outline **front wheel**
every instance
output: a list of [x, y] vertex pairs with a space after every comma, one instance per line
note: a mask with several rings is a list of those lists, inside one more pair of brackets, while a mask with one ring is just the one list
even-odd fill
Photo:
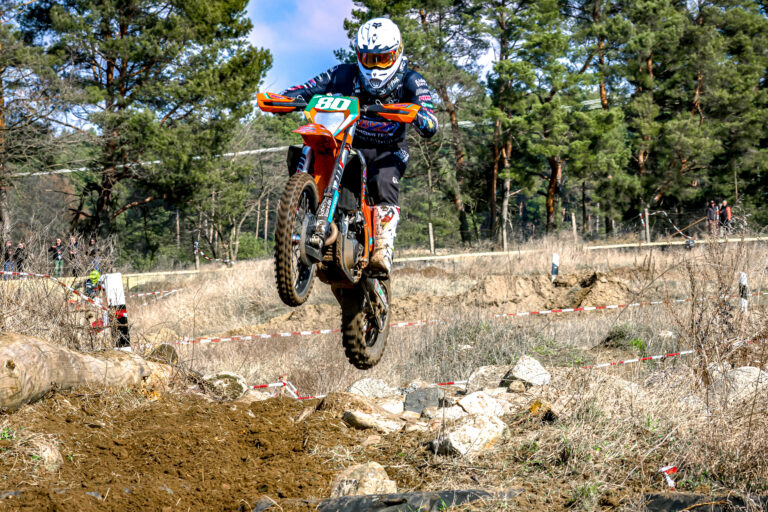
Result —
[[[383, 355], [388, 338], [389, 330], [389, 307], [380, 313], [381, 328], [377, 328], [371, 307], [360, 284], [353, 289], [346, 289], [338, 296], [342, 311], [342, 340], [346, 356], [351, 364], [362, 370], [370, 369], [378, 363]], [[386, 303], [390, 305], [390, 285], [389, 280], [379, 280], [386, 298]]]
[[275, 264], [277, 287], [280, 298], [286, 305], [294, 307], [303, 304], [308, 299], [313, 285], [316, 269], [314, 264], [306, 265], [301, 256], [302, 237], [307, 237], [303, 232], [307, 215], [316, 213], [318, 206], [318, 195], [316, 185], [312, 176], [305, 173], [296, 173], [289, 180], [278, 205], [277, 218], [277, 227], [275, 233]]

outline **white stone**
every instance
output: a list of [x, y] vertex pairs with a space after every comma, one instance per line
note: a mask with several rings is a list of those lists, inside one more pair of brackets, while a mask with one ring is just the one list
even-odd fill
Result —
[[422, 417], [430, 420], [435, 419], [442, 420], [444, 417], [446, 421], [452, 421], [463, 417], [467, 415], [466, 411], [462, 407], [455, 405], [457, 406], [443, 407], [428, 407], [423, 410]]
[[531, 386], [538, 386], [550, 384], [551, 377], [548, 371], [535, 359], [526, 355], [522, 355], [508, 375], [508, 377], [522, 381]]
[[337, 498], [347, 496], [378, 494], [389, 494], [397, 492], [397, 487], [395, 482], [389, 479], [385, 470], [381, 465], [376, 462], [367, 462], [369, 463], [352, 466], [344, 470], [336, 476], [331, 488], [331, 498]]
[[240, 375], [230, 372], [221, 372], [204, 376], [203, 380], [207, 382], [213, 389], [214, 393], [221, 398], [233, 400], [240, 398], [250, 389], [244, 377]]
[[343, 421], [354, 428], [363, 429], [373, 429], [384, 434], [388, 434], [402, 430], [405, 422], [399, 419], [389, 418], [377, 413], [368, 413], [354, 410], [345, 412], [343, 417]]
[[486, 388], [482, 390], [484, 393], [490, 396], [495, 398], [508, 392], [508, 388], [504, 387], [493, 387], [491, 388]]
[[399, 394], [397, 390], [391, 387], [382, 380], [374, 378], [364, 378], [357, 381], [348, 388], [347, 392], [369, 398], [385, 398], [395, 396]]
[[752, 399], [755, 393], [761, 393], [765, 391], [768, 386], [768, 373], [764, 372], [758, 368], [746, 366], [732, 369], [722, 373], [718, 372], [713, 374], [712, 385], [712, 390], [721, 396], [726, 398], [729, 403], [735, 403], [742, 402]]
[[470, 393], [490, 387], [496, 387], [500, 385], [505, 375], [509, 371], [509, 366], [495, 365], [483, 366], [474, 370], [468, 379], [466, 390]]
[[495, 446], [502, 438], [506, 425], [498, 418], [494, 416], [474, 415], [457, 420], [454, 424], [447, 427], [439, 438], [433, 441], [431, 447], [437, 454], [450, 455], [473, 456], [486, 452]]
[[248, 389], [243, 395], [236, 400], [237, 403], [248, 404], [259, 401], [263, 401], [272, 398], [273, 396], [271, 393], [257, 390], [255, 389]]
[[505, 414], [505, 408], [501, 403], [492, 397], [481, 391], [477, 391], [466, 396], [459, 400], [458, 405], [470, 415], [480, 415], [501, 416]]
[[392, 398], [388, 399], [381, 399], [376, 401], [376, 404], [381, 408], [392, 414], [399, 415], [404, 412], [404, 401], [400, 398]]

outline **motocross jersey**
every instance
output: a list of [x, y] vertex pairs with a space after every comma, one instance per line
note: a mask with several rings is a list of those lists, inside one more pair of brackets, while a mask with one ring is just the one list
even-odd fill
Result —
[[[433, 110], [434, 106], [431, 93], [424, 78], [418, 72], [407, 69], [407, 60], [403, 59], [400, 72], [392, 80], [398, 80], [400, 84], [383, 97], [370, 95], [359, 83], [357, 64], [340, 64], [321, 74], [304, 84], [290, 88], [281, 94], [291, 97], [302, 97], [307, 101], [316, 94], [337, 94], [357, 97], [362, 105], [373, 105], [377, 103], [395, 103], [404, 102], [418, 104], [421, 108], [416, 118], [412, 124], [421, 136], [429, 138], [435, 134], [438, 128], [438, 122]], [[387, 120], [381, 118], [362, 115], [355, 132], [354, 148], [389, 148], [396, 147], [405, 148], [406, 124]]]

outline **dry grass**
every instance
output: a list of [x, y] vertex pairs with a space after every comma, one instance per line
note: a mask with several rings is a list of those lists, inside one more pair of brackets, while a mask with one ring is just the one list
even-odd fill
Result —
[[[251, 383], [270, 382], [284, 374], [305, 393], [321, 393], [344, 389], [361, 377], [380, 377], [395, 387], [417, 378], [429, 381], [465, 379], [476, 367], [492, 364], [512, 365], [521, 354], [531, 354], [554, 372], [553, 386], [540, 392], [553, 403], [571, 400], [558, 421], [549, 424], [523, 415], [507, 419], [511, 437], [495, 452], [470, 463], [437, 456], [424, 460], [423, 449], [405, 450], [401, 464], [390, 463], [387, 469], [404, 480], [416, 478], [412, 473], [429, 469], [429, 488], [475, 487], [490, 480], [498, 488], [524, 487], [537, 490], [537, 501], [527, 504], [528, 509], [565, 507], [590, 511], [640, 491], [665, 488], [657, 469], [670, 463], [679, 466], [678, 485], [683, 490], [753, 492], [766, 492], [768, 456], [768, 399], [758, 394], [746, 403], [735, 402], [707, 387], [714, 369], [746, 365], [766, 367], [768, 347], [762, 343], [743, 345], [743, 340], [764, 340], [768, 331], [763, 298], [752, 298], [750, 314], [740, 313], [737, 302], [724, 297], [738, 294], [738, 272], [748, 272], [752, 292], [763, 292], [768, 254], [762, 245], [699, 246], [693, 250], [587, 251], [566, 242], [546, 241], [531, 247], [542, 252], [511, 256], [413, 264], [394, 277], [396, 300], [411, 307], [393, 320], [440, 319], [439, 325], [393, 329], [383, 361], [371, 371], [361, 372], [346, 363], [338, 334], [181, 347], [182, 363], [202, 373], [225, 370], [241, 373]], [[233, 272], [214, 273], [144, 285], [143, 290], [185, 288], [183, 292], [161, 299], [132, 299], [129, 305], [134, 340], [153, 342], [237, 332], [256, 333], [338, 326], [338, 306], [326, 287], [318, 282], [308, 305], [293, 311], [281, 304], [276, 294], [271, 261], [239, 263]], [[626, 302], [691, 296], [689, 303], [596, 312], [494, 319], [491, 312], [524, 310], [525, 300], [492, 305], [477, 301], [478, 286], [490, 273], [516, 277], [510, 280], [549, 273], [551, 251], [561, 254], [561, 275], [597, 271], [622, 276], [636, 292]], [[36, 281], [1, 287], [3, 310], [15, 312], [2, 317], [4, 328], [71, 343], [64, 326], [70, 321], [60, 290]], [[592, 363], [690, 349], [698, 350], [694, 356], [589, 371], [578, 368]], [[356, 458], [366, 453], [325, 454], [330, 457]]]

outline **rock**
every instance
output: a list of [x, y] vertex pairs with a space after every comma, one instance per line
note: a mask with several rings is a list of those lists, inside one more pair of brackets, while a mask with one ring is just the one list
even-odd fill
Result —
[[551, 379], [549, 372], [535, 359], [526, 355], [522, 355], [518, 360], [514, 367], [504, 376], [504, 380], [510, 381], [515, 380], [522, 381], [527, 386], [539, 386], [549, 384]]
[[429, 424], [425, 422], [415, 422], [407, 424], [404, 430], [405, 433], [418, 432], [429, 432], [430, 428]]
[[451, 455], [472, 456], [480, 454], [489, 450], [500, 441], [507, 426], [500, 419], [494, 416], [474, 415], [476, 416], [467, 416], [458, 420], [454, 424], [447, 427], [439, 438], [433, 441], [430, 446], [435, 453], [443, 455]]
[[524, 393], [526, 390], [525, 384], [522, 381], [518, 380], [513, 380], [509, 385], [508, 389], [510, 393]]
[[401, 415], [400, 413], [400, 418], [408, 422], [413, 422], [418, 420], [421, 418], [421, 414], [419, 412], [411, 411], [404, 411]]
[[263, 401], [272, 398], [272, 395], [268, 392], [261, 391], [254, 389], [249, 389], [241, 396], [234, 401], [242, 404], [250, 404], [254, 402]]
[[481, 391], [470, 394], [458, 401], [460, 407], [470, 415], [479, 415], [502, 416], [506, 413], [504, 406], [492, 397]]
[[473, 371], [468, 380], [466, 391], [470, 393], [491, 387], [499, 387], [505, 379], [505, 377], [509, 370], [509, 366], [497, 365], [483, 366]]
[[491, 388], [485, 388], [481, 391], [488, 395], [495, 398], [508, 392], [508, 388], [504, 387], [495, 387]]
[[361, 444], [361, 446], [366, 447], [372, 446], [377, 444], [377, 443], [381, 442], [382, 437], [379, 435], [375, 434], [367, 437]]
[[376, 405], [388, 412], [395, 415], [399, 415], [404, 412], [404, 404], [402, 399], [398, 398], [391, 398], [389, 399], [381, 399], [376, 401]]
[[211, 391], [219, 398], [227, 400], [234, 400], [239, 398], [244, 395], [249, 389], [245, 378], [237, 374], [229, 372], [220, 372], [218, 373], [205, 376], [203, 380], [210, 385]]
[[397, 417], [392, 415], [377, 405], [374, 401], [361, 396], [350, 393], [340, 392], [331, 392], [317, 406], [318, 410], [334, 413], [340, 418], [348, 411], [355, 410], [367, 413], [374, 413], [386, 416]]
[[420, 389], [428, 388], [433, 386], [433, 384], [427, 382], [419, 379], [416, 379], [406, 384], [401, 390], [401, 394], [407, 394], [413, 391]]
[[422, 412], [422, 417], [429, 420], [435, 419], [442, 420], [444, 417], [446, 421], [452, 421], [458, 419], [467, 415], [466, 411], [461, 406], [452, 406], [450, 407], [431, 407], [425, 408]]
[[63, 458], [54, 441], [44, 437], [35, 437], [25, 444], [24, 451], [46, 471], [50, 473], [55, 473], [61, 466], [63, 462]]
[[160, 344], [159, 346], [155, 347], [147, 357], [147, 359], [153, 361], [165, 364], [176, 365], [180, 361], [176, 349], [172, 345], [166, 344]]
[[528, 396], [521, 394], [506, 393], [495, 397], [495, 400], [500, 403], [504, 410], [504, 414], [516, 413], [524, 410], [527, 406], [530, 400]]
[[362, 396], [368, 398], [385, 398], [398, 395], [398, 391], [387, 384], [382, 380], [374, 378], [364, 378], [357, 381], [348, 388], [347, 392]]
[[424, 408], [437, 406], [439, 405], [440, 393], [437, 388], [426, 388], [413, 391], [407, 394], [405, 398], [404, 407], [405, 410], [415, 412], [420, 415]]
[[725, 398], [730, 403], [737, 403], [746, 401], [753, 398], [754, 394], [760, 392], [764, 392], [768, 386], [768, 374], [758, 368], [746, 366], [736, 368], [722, 372], [712, 373], [712, 380], [711, 387], [712, 391]]
[[395, 482], [389, 479], [385, 470], [381, 465], [376, 462], [367, 462], [369, 463], [352, 466], [344, 470], [336, 476], [331, 487], [331, 498], [336, 498], [346, 496], [366, 495], [375, 494], [388, 494], [397, 492], [397, 487]]
[[354, 428], [363, 429], [373, 429], [384, 434], [388, 434], [402, 430], [405, 424], [403, 420], [393, 418], [377, 413], [368, 413], [355, 410], [344, 412], [343, 421]]

